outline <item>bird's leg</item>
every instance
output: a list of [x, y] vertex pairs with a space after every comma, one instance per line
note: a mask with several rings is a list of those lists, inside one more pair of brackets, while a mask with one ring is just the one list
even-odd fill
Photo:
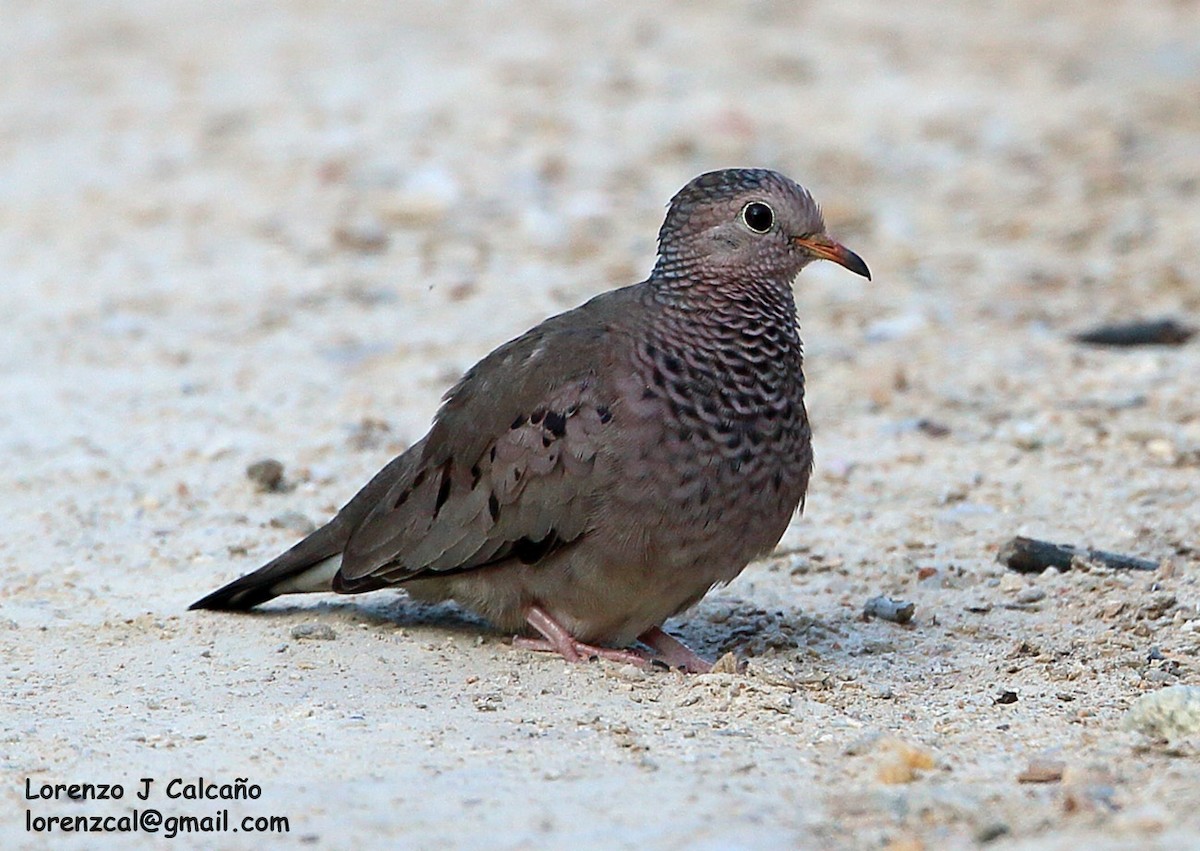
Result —
[[535, 605], [526, 613], [526, 620], [543, 638], [538, 639], [519, 636], [514, 638], [514, 646], [538, 652], [556, 652], [569, 661], [575, 662], [596, 658], [646, 667], [655, 661], [674, 669], [682, 669], [690, 673], [707, 673], [713, 665], [658, 627], [653, 627], [639, 636], [639, 640], [653, 651], [651, 655], [634, 650], [610, 648], [587, 644], [576, 639], [544, 609]]
[[541, 607], [535, 605], [530, 607], [525, 620], [544, 638], [540, 639], [527, 638], [519, 636], [514, 639], [514, 646], [541, 652], [556, 652], [569, 661], [575, 662], [598, 658], [645, 667], [649, 661], [645, 656], [634, 651], [596, 646], [577, 641], [569, 632]]
[[641, 634], [637, 639], [655, 651], [654, 659], [659, 660], [674, 669], [681, 668], [690, 673], [706, 673], [711, 670], [712, 664], [698, 655], [685, 645], [661, 629], [656, 626]]

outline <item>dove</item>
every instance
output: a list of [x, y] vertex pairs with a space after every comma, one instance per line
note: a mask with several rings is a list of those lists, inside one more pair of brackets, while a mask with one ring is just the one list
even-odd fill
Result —
[[805, 500], [813, 459], [793, 281], [810, 261], [826, 259], [870, 280], [864, 260], [827, 235], [822, 213], [807, 190], [774, 170], [727, 169], [701, 174], [673, 196], [659, 233], [656, 263], [647, 280], [602, 294], [545, 321], [482, 358], [445, 395], [428, 433], [377, 473], [329, 522], [268, 563], [192, 604], [191, 609], [247, 610], [281, 595], [316, 592], [355, 594], [396, 586], [418, 601], [455, 601], [505, 631], [516, 633], [515, 644], [575, 661], [598, 658], [703, 672], [712, 665], [661, 628], [666, 620], [691, 608], [712, 588], [732, 581], [752, 560], [770, 553]]

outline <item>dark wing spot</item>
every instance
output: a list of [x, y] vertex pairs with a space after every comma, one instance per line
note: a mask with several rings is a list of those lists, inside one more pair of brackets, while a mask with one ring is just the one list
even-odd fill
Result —
[[412, 485], [413, 489], [419, 488], [423, 483], [426, 477], [426, 470], [421, 470], [415, 477]]
[[435, 502], [433, 517], [436, 518], [450, 495], [451, 485], [451, 462], [447, 461], [442, 467], [441, 474], [441, 479]]
[[404, 489], [396, 497], [391, 509], [393, 510], [397, 509], [405, 503], [411, 494], [411, 489]]
[[565, 436], [566, 418], [564, 414], [556, 412], [548, 412], [544, 417], [545, 427], [556, 437], [561, 437]]
[[599, 406], [596, 410], [601, 424], [606, 424], [612, 420], [612, 414], [609, 408], [605, 406]]
[[781, 489], [783, 482], [783, 472], [778, 470], [774, 473], [772, 482], [775, 491], [777, 492]]
[[529, 422], [534, 425], [539, 424], [546, 415], [546, 411], [543, 409], [538, 409], [529, 417]]
[[489, 513], [493, 522], [498, 521], [500, 513], [500, 505], [497, 497], [495, 493], [490, 493], [488, 501], [488, 507]]
[[526, 417], [522, 414], [517, 416], [512, 423], [510, 427], [513, 431], [517, 429], [524, 425], [526, 421]]
[[682, 371], [682, 365], [678, 358], [672, 355], [667, 354], [663, 356], [662, 361], [663, 365], [668, 372], [677, 375]]
[[549, 552], [557, 547], [561, 542], [556, 533], [552, 530], [547, 536], [539, 541], [535, 541], [527, 537], [521, 538], [513, 544], [512, 552], [522, 563], [533, 564], [544, 558]]
[[471, 474], [472, 478], [471, 485], [471, 489], [474, 489], [478, 484], [482, 476], [482, 472], [478, 464], [476, 464], [471, 467]]

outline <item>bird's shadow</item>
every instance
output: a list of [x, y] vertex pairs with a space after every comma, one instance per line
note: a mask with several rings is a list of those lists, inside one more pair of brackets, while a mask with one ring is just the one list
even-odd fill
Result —
[[[722, 596], [702, 601], [697, 607], [667, 622], [665, 629], [703, 656], [715, 659], [729, 651], [741, 656], [759, 656], [836, 639], [838, 628], [796, 610], [766, 610], [734, 597]], [[482, 636], [497, 640], [509, 639], [513, 634], [496, 628], [487, 621], [453, 602], [427, 603], [414, 600], [402, 593], [391, 596], [340, 597], [307, 604], [278, 604], [241, 614], [269, 621], [294, 621], [319, 617], [346, 624], [365, 625], [375, 628], [412, 628], [446, 633], [457, 636]]]
[[497, 630], [486, 621], [452, 602], [431, 604], [418, 602], [402, 594], [390, 597], [350, 599], [343, 597], [320, 601], [313, 604], [285, 604], [255, 609], [241, 614], [271, 620], [293, 620], [299, 617], [330, 616], [343, 623], [363, 624], [374, 627], [404, 627], [440, 629], [457, 635], [478, 634], [500, 637], [508, 634]]
[[703, 601], [674, 624], [673, 632], [689, 645], [708, 648], [711, 655], [719, 656], [731, 652], [738, 656], [759, 656], [790, 651], [803, 646], [821, 645], [835, 629], [823, 621], [795, 608], [764, 609], [750, 601], [731, 596], [721, 595]]

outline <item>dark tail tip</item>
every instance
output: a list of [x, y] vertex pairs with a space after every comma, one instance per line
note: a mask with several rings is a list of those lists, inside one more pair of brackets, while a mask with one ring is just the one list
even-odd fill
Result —
[[188, 611], [199, 610], [228, 610], [234, 608], [230, 603], [226, 596], [217, 591], [210, 594], [194, 602], [188, 606]]
[[270, 590], [275, 582], [264, 583], [254, 573], [231, 582], [190, 605], [187, 610], [244, 611], [278, 596]]
[[231, 582], [191, 604], [189, 610], [203, 610], [244, 611], [277, 597], [281, 592], [276, 590], [283, 582], [301, 576], [314, 567], [319, 567], [323, 561], [341, 552], [348, 536], [344, 524], [335, 519], [258, 569]]

